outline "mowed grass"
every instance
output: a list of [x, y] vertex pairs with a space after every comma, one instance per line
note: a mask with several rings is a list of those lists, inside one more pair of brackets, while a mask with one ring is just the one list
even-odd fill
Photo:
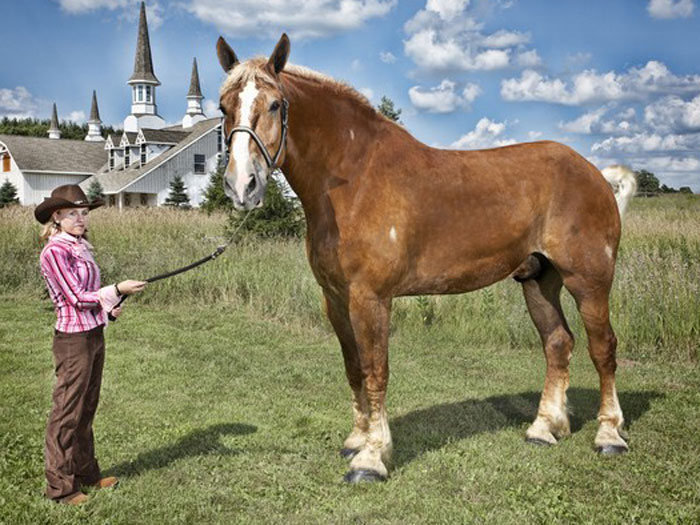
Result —
[[[92, 502], [75, 510], [43, 500], [43, 438], [53, 382], [51, 343], [54, 315], [36, 271], [39, 245], [29, 209], [0, 210], [0, 399], [0, 523], [696, 523], [700, 514], [700, 372], [697, 367], [700, 264], [700, 206], [696, 198], [636, 200], [626, 223], [612, 304], [613, 319], [620, 341], [618, 387], [631, 438], [629, 455], [603, 458], [593, 453], [599, 381], [585, 350], [585, 338], [570, 298], [564, 303], [577, 338], [569, 395], [573, 435], [553, 448], [536, 448], [523, 443], [524, 431], [535, 415], [545, 369], [538, 338], [527, 315], [518, 285], [510, 281], [460, 297], [404, 298], [395, 302], [390, 354], [389, 416], [396, 449], [388, 483], [348, 487], [341, 480], [348, 463], [337, 454], [350, 427], [349, 394], [337, 341], [325, 321], [318, 290], [306, 262], [302, 241], [244, 242], [217, 261], [179, 277], [151, 286], [142, 296], [128, 300], [124, 316], [107, 330], [107, 357], [101, 401], [95, 425], [98, 458], [105, 474], [119, 475], [123, 482], [117, 491], [92, 493]], [[224, 216], [145, 209], [119, 215], [108, 209], [93, 212], [93, 240], [106, 282], [161, 273], [207, 254], [223, 237]]]

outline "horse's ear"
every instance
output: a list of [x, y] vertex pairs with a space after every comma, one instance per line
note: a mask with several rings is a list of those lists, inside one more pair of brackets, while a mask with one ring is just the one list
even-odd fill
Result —
[[286, 33], [283, 33], [272, 54], [269, 59], [267, 66], [268, 70], [275, 75], [279, 74], [285, 66], [290, 52], [290, 42]]
[[217, 43], [217, 54], [221, 65], [224, 71], [227, 73], [236, 66], [239, 62], [238, 58], [233, 50], [228, 44], [223, 37], [219, 36]]

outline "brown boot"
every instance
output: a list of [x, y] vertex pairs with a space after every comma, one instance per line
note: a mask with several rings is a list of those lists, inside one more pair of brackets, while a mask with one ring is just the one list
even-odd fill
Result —
[[119, 482], [118, 478], [113, 476], [109, 476], [111, 477], [106, 477], [101, 479], [93, 485], [96, 489], [110, 488], [115, 488], [118, 486]]
[[89, 499], [87, 495], [82, 492], [77, 492], [70, 495], [60, 500], [59, 499], [60, 503], [70, 505], [80, 505], [87, 502]]

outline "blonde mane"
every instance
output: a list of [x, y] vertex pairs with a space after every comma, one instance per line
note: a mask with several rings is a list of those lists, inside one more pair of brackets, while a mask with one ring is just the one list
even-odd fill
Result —
[[[288, 62], [282, 73], [289, 76], [317, 82], [325, 86], [333, 93], [349, 97], [353, 99], [360, 104], [369, 108], [379, 113], [365, 96], [349, 85], [324, 74], [306, 67], [294, 64]], [[220, 96], [222, 96], [232, 88], [251, 80], [263, 84], [275, 85], [275, 79], [266, 71], [264, 67], [268, 59], [264, 57], [255, 57], [239, 64], [231, 72], [220, 87]]]

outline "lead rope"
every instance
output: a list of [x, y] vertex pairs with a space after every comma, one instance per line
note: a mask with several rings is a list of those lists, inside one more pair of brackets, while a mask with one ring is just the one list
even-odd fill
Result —
[[[217, 247], [215, 251], [205, 257], [186, 266], [171, 271], [147, 278], [145, 282], [150, 283], [171, 277], [188, 271], [217, 258], [235, 241], [238, 233], [254, 209], [250, 209], [246, 214], [243, 219], [228, 240], [223, 244]], [[128, 295], [122, 295], [120, 300], [114, 308], [121, 306], [123, 302], [127, 299]], [[110, 321], [114, 321], [117, 319], [110, 313], [107, 314]]]

